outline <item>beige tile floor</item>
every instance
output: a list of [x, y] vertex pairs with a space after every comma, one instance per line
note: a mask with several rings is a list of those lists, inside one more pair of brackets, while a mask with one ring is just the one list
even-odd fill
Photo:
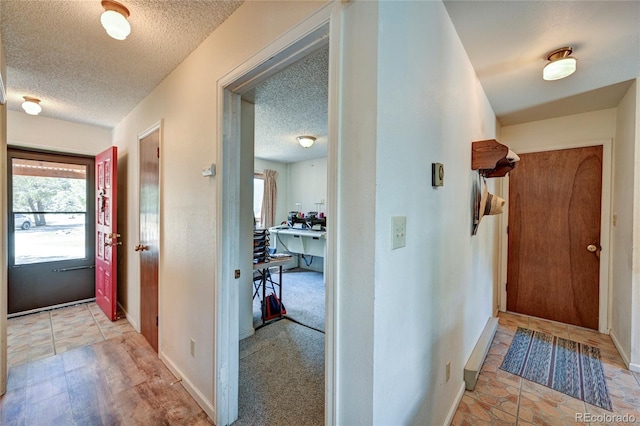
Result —
[[52, 356], [76, 348], [89, 345], [121, 335], [126, 332], [135, 330], [125, 318], [111, 322], [95, 302], [91, 302], [8, 319], [7, 331], [8, 341], [8, 363], [10, 367]]
[[[610, 337], [596, 332], [568, 325], [513, 314], [501, 313], [499, 317], [499, 326], [480, 374], [474, 391], [465, 391], [451, 425], [565, 425], [584, 424], [595, 425], [640, 424], [640, 375], [627, 370]], [[598, 347], [600, 351], [608, 388], [613, 407], [613, 413], [499, 369], [507, 352], [518, 326], [537, 330]], [[627, 415], [627, 418], [606, 418], [605, 415]], [[596, 421], [588, 422], [587, 416]]]

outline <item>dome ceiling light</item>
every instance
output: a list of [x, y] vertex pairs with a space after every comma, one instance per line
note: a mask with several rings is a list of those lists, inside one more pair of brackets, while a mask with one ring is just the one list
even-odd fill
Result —
[[23, 96], [24, 101], [22, 106], [25, 112], [30, 115], [38, 115], [42, 111], [42, 107], [40, 105], [40, 99], [28, 96]]
[[315, 137], [311, 136], [298, 136], [297, 139], [301, 146], [305, 148], [310, 148], [314, 143], [316, 139]]
[[549, 53], [547, 57], [550, 62], [546, 64], [543, 70], [543, 79], [549, 81], [558, 80], [567, 77], [576, 71], [577, 60], [573, 57], [571, 57], [572, 49], [571, 47], [562, 47], [564, 48], [557, 49]]
[[131, 31], [131, 27], [127, 19], [130, 14], [128, 9], [124, 5], [112, 0], [102, 0], [101, 4], [105, 10], [101, 16], [101, 23], [108, 35], [117, 40], [125, 40]]

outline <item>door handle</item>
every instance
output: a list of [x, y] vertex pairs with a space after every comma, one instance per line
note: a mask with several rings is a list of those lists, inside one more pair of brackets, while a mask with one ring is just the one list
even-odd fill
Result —
[[600, 257], [600, 252], [602, 249], [600, 245], [591, 244], [586, 247], [587, 251], [591, 252], [592, 253], [599, 259]]
[[107, 247], [107, 246], [114, 247], [112, 246], [122, 245], [122, 242], [118, 241], [119, 242], [113, 241], [109, 241], [111, 242], [104, 242], [104, 246]]
[[144, 245], [140, 244], [139, 244], [135, 246], [135, 251], [143, 251], [148, 250], [148, 247]]

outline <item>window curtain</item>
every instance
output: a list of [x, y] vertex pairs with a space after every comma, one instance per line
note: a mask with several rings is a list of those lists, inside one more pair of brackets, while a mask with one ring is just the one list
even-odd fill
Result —
[[276, 180], [278, 173], [274, 170], [265, 169], [263, 172], [264, 178], [264, 189], [261, 213], [262, 223], [263, 228], [267, 229], [270, 227], [274, 226], [277, 192], [277, 187]]

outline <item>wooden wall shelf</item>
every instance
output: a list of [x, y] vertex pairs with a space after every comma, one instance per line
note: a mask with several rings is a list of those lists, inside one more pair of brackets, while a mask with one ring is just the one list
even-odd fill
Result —
[[503, 177], [515, 167], [515, 163], [511, 162], [506, 158], [510, 149], [493, 139], [489, 140], [476, 141], [472, 143], [472, 163], [471, 168], [474, 170], [479, 170], [482, 176], [490, 178], [495, 177]]

